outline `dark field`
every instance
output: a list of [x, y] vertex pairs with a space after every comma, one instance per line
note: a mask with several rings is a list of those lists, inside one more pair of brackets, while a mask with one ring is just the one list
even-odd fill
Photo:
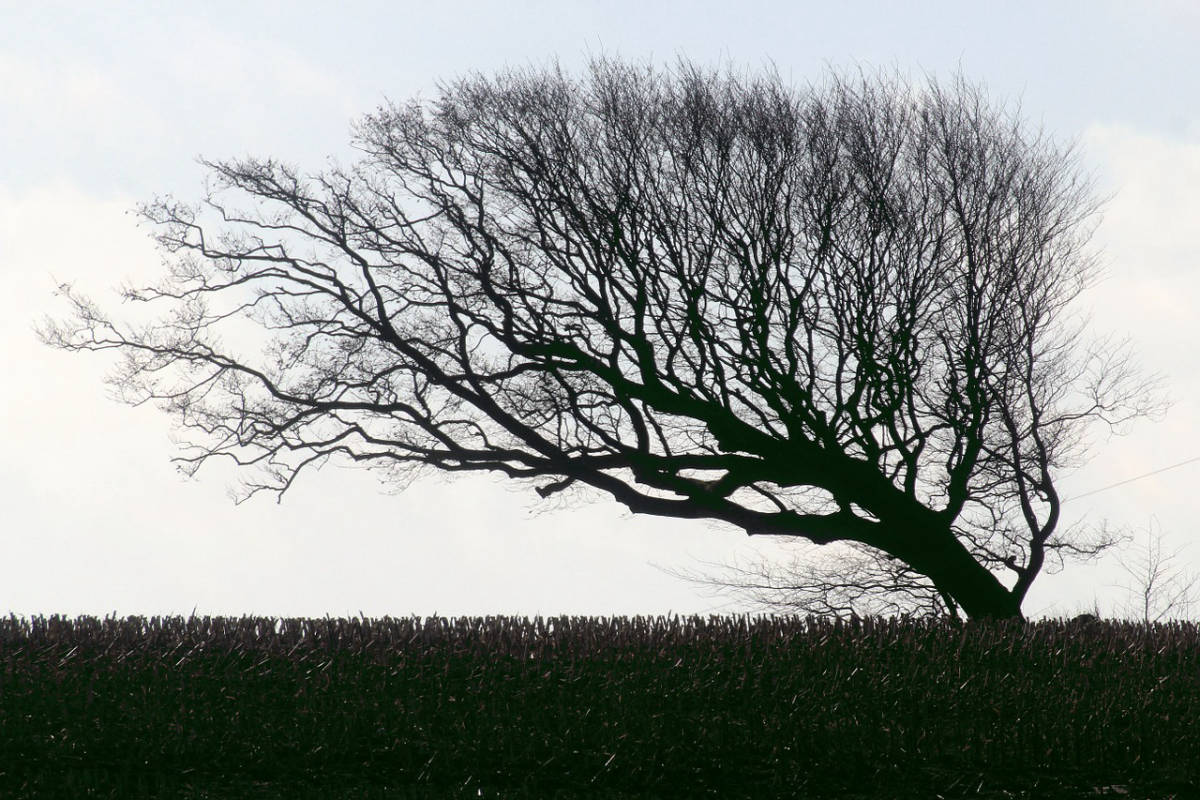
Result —
[[1200, 683], [1200, 632], [1195, 624], [948, 624], [872, 619], [852, 622], [778, 617], [485, 619], [39, 618], [0, 618], [0, 797], [811, 797], [1200, 797]]

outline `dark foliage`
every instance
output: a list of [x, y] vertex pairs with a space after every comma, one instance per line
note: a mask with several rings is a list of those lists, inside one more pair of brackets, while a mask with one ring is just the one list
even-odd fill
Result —
[[169, 795], [215, 786], [246, 787], [356, 787], [364, 797], [428, 791], [427, 796], [506, 796], [523, 791], [532, 796], [809, 796], [850, 791], [962, 796], [982, 787], [1045, 792], [1052, 786], [1182, 786], [1197, 780], [1200, 633], [1194, 625], [972, 623], [965, 626], [877, 619], [844, 622], [791, 618], [660, 618], [277, 620], [257, 618], [45, 619], [0, 621], [0, 792], [7, 797], [37, 781], [170, 787]]

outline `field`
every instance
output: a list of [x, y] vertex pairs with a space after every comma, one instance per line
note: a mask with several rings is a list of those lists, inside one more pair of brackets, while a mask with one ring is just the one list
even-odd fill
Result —
[[786, 617], [269, 619], [265, 618], [10, 618], [0, 620], [0, 797], [576, 797], [935, 797], [1193, 797], [1200, 782], [1200, 631], [1195, 624], [1070, 626], [1059, 622], [954, 625], [883, 619], [847, 621]]

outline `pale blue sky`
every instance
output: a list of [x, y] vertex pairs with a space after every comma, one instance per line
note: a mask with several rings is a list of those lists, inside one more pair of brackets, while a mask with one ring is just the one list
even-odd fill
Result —
[[[170, 420], [152, 409], [119, 407], [104, 396], [104, 357], [61, 355], [35, 343], [33, 321], [59, 308], [50, 294], [56, 281], [72, 281], [103, 299], [123, 279], [153, 276], [160, 259], [125, 211], [158, 192], [197, 197], [202, 177], [195, 156], [275, 155], [317, 170], [329, 154], [347, 158], [350, 123], [385, 100], [433, 93], [438, 79], [558, 58], [569, 69], [596, 53], [669, 62], [677, 56], [754, 68], [770, 62], [796, 83], [819, 78], [826, 64], [883, 66], [944, 75], [958, 68], [1000, 97], [1020, 100], [1027, 116], [1061, 138], [1078, 140], [1085, 161], [1112, 200], [1097, 235], [1110, 275], [1091, 299], [1097, 329], [1130, 335], [1149, 369], [1167, 372], [1175, 406], [1162, 422], [1141, 424], [1127, 438], [1097, 445], [1093, 462], [1067, 480], [1068, 494], [1087, 491], [1195, 455], [1200, 374], [1194, 309], [1200, 288], [1200, 4], [1192, 2], [909, 2], [539, 3], [295, 3], [201, 3], [190, 10], [147, 3], [0, 3], [0, 262], [0, 340], [7, 379], [0, 403], [0, 498], [5, 502], [0, 532], [0, 613], [261, 613], [265, 614], [680, 613], [738, 610], [652, 567], [694, 568], [699, 561], [727, 562], [760, 549], [741, 534], [700, 523], [629, 517], [611, 503], [539, 512], [538, 498], [482, 478], [427, 481], [400, 495], [387, 495], [369, 473], [332, 467], [301, 482], [280, 506], [265, 499], [235, 508], [224, 493], [233, 476], [214, 470], [184, 483], [168, 463]], [[1152, 514], [1175, 545], [1193, 539], [1194, 465], [1073, 503], [1067, 519], [1146, 527]], [[1107, 563], [1043, 579], [1025, 608], [1034, 615], [1120, 601], [1119, 573]]]

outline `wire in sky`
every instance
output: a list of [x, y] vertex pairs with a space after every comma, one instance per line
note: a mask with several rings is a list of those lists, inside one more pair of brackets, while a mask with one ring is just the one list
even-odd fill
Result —
[[1192, 463], [1200, 460], [1200, 456], [1196, 456], [1180, 462], [1120, 481], [1106, 486], [1064, 499], [1062, 502], [1066, 502], [1075, 500], [1102, 492], [1114, 488], [1155, 475]]

